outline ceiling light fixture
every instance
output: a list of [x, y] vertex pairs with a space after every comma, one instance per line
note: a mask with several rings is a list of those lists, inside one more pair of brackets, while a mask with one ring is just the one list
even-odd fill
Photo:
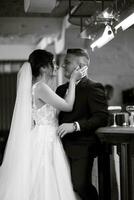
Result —
[[100, 24], [94, 25], [96, 24], [91, 24], [85, 28], [80, 34], [80, 37], [84, 39], [88, 39], [93, 41], [96, 37], [98, 34], [99, 33], [103, 31], [104, 31], [105, 25], [106, 24]]
[[[127, 29], [133, 25], [134, 25], [134, 9], [131, 7], [130, 9], [126, 10], [120, 14], [120, 18], [119, 20], [119, 15], [114, 15], [114, 22], [113, 20], [110, 22], [112, 23], [107, 23], [103, 33], [98, 39], [98, 35], [96, 40], [96, 38], [93, 38], [94, 41], [90, 46], [93, 52], [95, 47], [100, 48], [106, 44], [113, 39], [118, 32], [118, 30], [122, 30], [123, 31]], [[106, 9], [103, 13], [103, 16], [108, 17], [107, 10]], [[111, 18], [112, 20], [112, 15], [110, 13], [111, 17], [108, 18]], [[90, 38], [88, 39], [92, 39], [90, 34]], [[121, 21], [117, 23], [116, 21]]]
[[106, 44], [114, 38], [114, 33], [111, 26], [110, 25], [106, 25], [106, 26], [102, 35], [90, 45], [90, 46], [92, 50], [93, 52], [95, 48], [100, 48]]
[[100, 13], [96, 15], [96, 21], [97, 23], [101, 23], [108, 24], [106, 23], [112, 24], [116, 21], [118, 21], [119, 16], [119, 12], [114, 10], [112, 7], [107, 7], [105, 10]]
[[[89, 39], [91, 44], [90, 46], [94, 52], [95, 47], [100, 48], [106, 44], [114, 38], [117, 33], [118, 29], [126, 30], [128, 28], [134, 24], [134, 10], [132, 7], [132, 1], [127, 2], [126, 0], [116, 0], [112, 1], [108, 0], [103, 0], [99, 1], [95, 0], [93, 1], [83, 0], [77, 5], [75, 5], [76, 8], [71, 13], [72, 9], [72, 6], [69, 6], [69, 10], [70, 10], [69, 14], [70, 18], [70, 23], [77, 25], [80, 25], [81, 31], [80, 36], [85, 39]], [[83, 12], [85, 7], [85, 9], [89, 8], [90, 5], [90, 12]], [[129, 11], [129, 16], [128, 14], [126, 18], [126, 14], [131, 8], [131, 14]], [[72, 5], [71, 2], [73, 0], [69, 0], [70, 4], [68, 5]], [[121, 19], [123, 15], [125, 16], [121, 21]]]
[[115, 28], [115, 32], [116, 31], [121, 28], [123, 31], [127, 29], [134, 24], [134, 10], [132, 14], [131, 14], [127, 17], [114, 27]]

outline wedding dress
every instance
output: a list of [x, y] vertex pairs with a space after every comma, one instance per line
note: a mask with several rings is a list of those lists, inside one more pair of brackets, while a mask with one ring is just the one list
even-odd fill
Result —
[[74, 192], [71, 181], [70, 172], [67, 159], [60, 140], [56, 133], [56, 130], [58, 126], [58, 122], [55, 108], [48, 104], [46, 104], [40, 108], [37, 108], [35, 104], [34, 92], [36, 87], [38, 83], [33, 86], [33, 112], [32, 116], [35, 125], [31, 133], [32, 142], [31, 140], [32, 147], [31, 170], [31, 178], [32, 176], [31, 185], [31, 191], [30, 200], [77, 200]]
[[17, 93], [15, 105], [12, 120], [10, 131], [5, 151], [4, 156], [3, 162], [0, 168], [0, 200], [69, 200], [75, 200], [79, 198], [74, 193], [70, 175], [70, 170], [66, 156], [61, 143], [60, 138], [56, 134], [56, 130], [58, 126], [58, 122], [56, 114], [56, 109], [50, 105], [46, 104], [38, 109], [35, 104], [34, 91], [36, 87], [36, 84], [32, 86], [32, 76], [30, 63], [25, 62], [21, 68], [18, 74], [17, 89]]

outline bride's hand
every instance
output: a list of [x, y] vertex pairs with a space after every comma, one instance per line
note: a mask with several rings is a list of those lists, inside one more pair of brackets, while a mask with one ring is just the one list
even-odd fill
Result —
[[82, 67], [80, 70], [82, 75], [82, 79], [85, 75], [86, 77], [88, 72], [88, 67], [86, 66]]
[[84, 68], [78, 69], [76, 68], [72, 73], [70, 79], [70, 80], [74, 80], [76, 82], [82, 78], [87, 75], [87, 68], [88, 70], [87, 66], [82, 67]]

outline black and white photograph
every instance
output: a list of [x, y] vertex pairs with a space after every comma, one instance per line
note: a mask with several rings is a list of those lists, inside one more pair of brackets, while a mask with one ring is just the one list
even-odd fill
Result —
[[134, 200], [134, 0], [0, 0], [0, 7], [0, 200], [122, 200]]

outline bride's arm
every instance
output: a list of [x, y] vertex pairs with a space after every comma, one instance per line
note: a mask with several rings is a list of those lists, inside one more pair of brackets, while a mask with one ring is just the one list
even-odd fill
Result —
[[38, 93], [39, 99], [46, 103], [47, 103], [53, 106], [60, 111], [70, 111], [72, 110], [75, 98], [75, 78], [71, 78], [70, 81], [69, 86], [68, 93], [66, 97], [66, 99], [64, 99], [57, 95], [50, 87], [45, 84], [41, 84], [38, 88]]

